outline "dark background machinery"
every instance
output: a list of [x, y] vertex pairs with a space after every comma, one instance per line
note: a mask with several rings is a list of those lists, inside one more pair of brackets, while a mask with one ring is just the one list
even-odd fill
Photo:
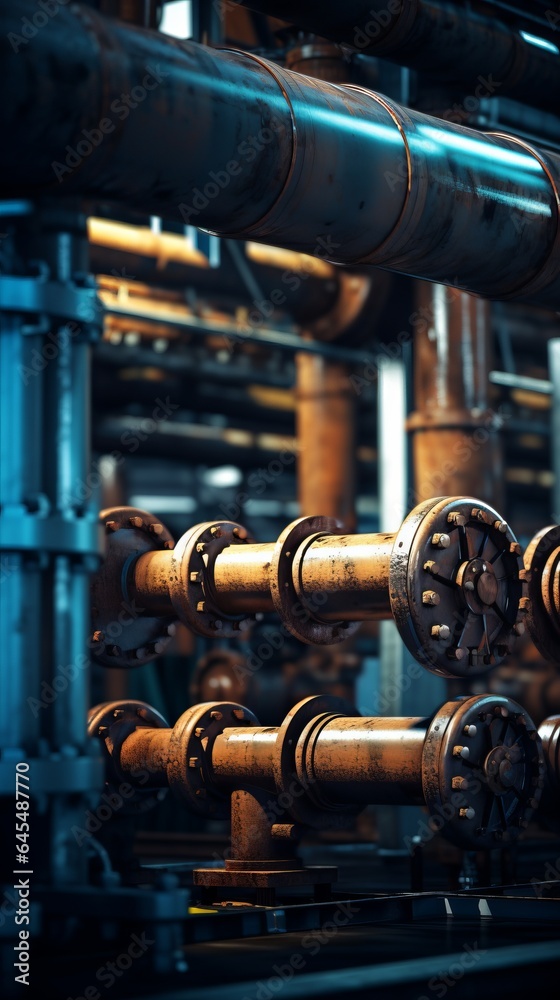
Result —
[[6, 996], [25, 988], [14, 981], [14, 944], [28, 927], [31, 981], [50, 997], [162, 997], [307, 995], [427, 996], [542, 992], [558, 975], [559, 863], [560, 559], [557, 527], [560, 508], [559, 159], [560, 10], [545, 2], [179, 3], [104, 2], [77, 4], [1, 3], [0, 261], [1, 615], [0, 781], [2, 838], [1, 973]]

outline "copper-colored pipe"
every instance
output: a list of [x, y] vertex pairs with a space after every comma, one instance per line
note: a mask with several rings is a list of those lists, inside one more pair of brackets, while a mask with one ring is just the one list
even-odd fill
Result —
[[[307, 737], [307, 748], [302, 758], [298, 774], [301, 781], [312, 788], [320, 787], [321, 798], [343, 803], [372, 801], [372, 797], [381, 802], [407, 804], [422, 803], [422, 753], [426, 732], [426, 720], [421, 718], [357, 718], [336, 717], [322, 725], [319, 718], [317, 731]], [[216, 739], [212, 753], [212, 772], [217, 782], [228, 785], [251, 780], [264, 787], [273, 787], [273, 765], [278, 729], [247, 728], [228, 729]]]
[[[169, 740], [170, 730], [145, 727], [131, 732], [120, 748], [119, 759], [119, 767], [124, 777], [135, 785], [144, 786], [165, 787], [168, 783], [165, 769], [169, 751]], [[149, 778], [145, 777], [148, 771]]]
[[347, 366], [329, 361], [324, 358], [301, 353], [296, 355], [296, 420], [298, 443], [298, 496], [301, 515], [313, 515], [319, 512], [337, 519], [349, 530], [355, 527], [355, 414], [356, 396], [352, 389]]
[[304, 598], [313, 599], [314, 595], [320, 594], [322, 599], [317, 613], [325, 620], [337, 620], [356, 621], [385, 619], [391, 616], [389, 593], [390, 558], [396, 535], [379, 533], [368, 535], [344, 535], [318, 538], [306, 547], [302, 546], [294, 561], [294, 582]]
[[232, 779], [240, 784], [251, 783], [264, 788], [274, 789], [273, 769], [273, 759], [279, 728], [233, 727], [225, 730], [223, 734], [217, 737], [212, 750], [212, 772], [217, 783], [231, 787]]
[[[228, 796], [233, 794], [232, 838], [234, 868], [259, 858], [271, 864], [285, 853], [275, 838], [284, 839], [289, 819], [308, 827], [333, 825], [334, 817], [358, 810], [366, 804], [425, 804], [462, 846], [490, 846], [508, 830], [517, 835], [539, 802], [545, 767], [544, 753], [533, 722], [516, 702], [499, 696], [485, 695], [443, 704], [431, 718], [357, 718], [354, 709], [336, 698], [306, 698], [293, 707], [279, 728], [260, 728], [254, 716], [241, 706], [228, 702], [210, 702], [188, 708], [172, 729], [160, 726], [149, 706], [132, 702], [99, 706], [90, 716], [90, 734], [104, 741], [111, 783], [124, 777], [137, 789], [167, 785], [200, 813], [223, 815]], [[554, 771], [556, 759], [555, 727], [542, 731]], [[490, 823], [496, 797], [503, 797], [503, 807]], [[146, 769], [153, 779], [146, 784]]]
[[190, 245], [186, 237], [166, 232], [153, 232], [150, 228], [125, 224], [91, 216], [88, 220], [88, 237], [90, 244], [156, 258], [158, 269], [164, 267], [169, 262], [176, 262], [189, 266], [208, 268], [210, 263], [205, 255]]
[[407, 423], [413, 439], [415, 498], [419, 501], [437, 493], [457, 495], [470, 491], [481, 496], [493, 497], [497, 505], [501, 506], [502, 476], [497, 417], [490, 407], [488, 395], [488, 376], [491, 366], [491, 319], [489, 302], [464, 292], [441, 285], [418, 282], [416, 300], [418, 322], [414, 334], [414, 385], [415, 411]]
[[270, 590], [270, 568], [274, 543], [263, 543], [240, 546], [230, 546], [222, 552], [216, 561], [214, 572], [214, 584], [220, 605], [227, 614], [240, 614], [272, 611], [274, 607]]
[[304, 770], [307, 780], [320, 783], [322, 797], [333, 802], [369, 802], [372, 795], [385, 804], [422, 804], [424, 800], [422, 790], [422, 755], [426, 732], [426, 720], [421, 718], [335, 718], [322, 727], [307, 752]]
[[[325, 620], [364, 621], [391, 617], [391, 609], [388, 590], [390, 557], [396, 534], [332, 535], [319, 538], [310, 543], [304, 542], [296, 554], [293, 562], [294, 584], [303, 602], [310, 602]], [[213, 583], [218, 603], [224, 614], [233, 615], [270, 611], [274, 610], [271, 589], [270, 568], [276, 543], [263, 543], [227, 547], [215, 559]], [[155, 614], [173, 613], [169, 594], [169, 581], [174, 572], [172, 552], [159, 551], [142, 554], [132, 566], [129, 592], [143, 608]], [[316, 604], [316, 594], [321, 594], [320, 605]]]

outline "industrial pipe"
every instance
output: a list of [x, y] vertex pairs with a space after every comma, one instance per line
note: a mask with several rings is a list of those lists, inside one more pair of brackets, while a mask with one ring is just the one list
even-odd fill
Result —
[[[1, 133], [11, 137], [1, 153], [0, 178], [5, 195], [79, 194], [113, 200], [229, 236], [251, 239], [314, 254], [335, 262], [370, 264], [465, 288], [488, 297], [517, 297], [555, 308], [560, 304], [560, 269], [558, 211], [559, 158], [512, 136], [479, 133], [399, 106], [374, 92], [312, 80], [248, 53], [213, 50], [106, 19], [86, 6], [63, 7], [26, 45], [20, 33], [22, 18], [34, 11], [27, 0], [5, 3], [0, 8], [1, 77], [5, 96], [0, 112]], [[38, 78], [50, 79], [50, 86], [37, 95]]]
[[[89, 734], [103, 743], [110, 786], [126, 781], [146, 794], [148, 788], [168, 787], [198, 813], [215, 819], [228, 816], [230, 795], [240, 793], [257, 798], [262, 814], [258, 830], [280, 840], [296, 836], [292, 826], [326, 829], [356, 815], [367, 804], [425, 805], [429, 809], [431, 829], [470, 849], [491, 848], [522, 833], [539, 801], [545, 781], [545, 756], [535, 725], [519, 705], [503, 696], [482, 695], [445, 703], [429, 718], [361, 718], [356, 709], [337, 698], [321, 696], [304, 699], [291, 710], [280, 727], [261, 728], [251, 712], [231, 702], [203, 703], [187, 710], [172, 729], [159, 720], [154, 728], [154, 712], [142, 703], [127, 701], [97, 706], [90, 714]], [[233, 843], [232, 861], [244, 861], [246, 878], [262, 868], [263, 854], [239, 856]], [[226, 881], [228, 865], [221, 884], [243, 885], [240, 880]], [[249, 842], [249, 816], [245, 816], [245, 841]]]
[[[346, 535], [331, 517], [304, 517], [290, 524], [275, 543], [252, 544], [244, 527], [226, 520], [194, 525], [175, 545], [165, 527], [146, 511], [123, 507], [103, 511], [100, 516], [106, 532], [107, 557], [93, 584], [92, 639], [101, 660], [111, 666], [132, 666], [151, 658], [162, 650], [166, 634], [178, 618], [196, 633], [211, 637], [235, 637], [248, 628], [256, 614], [275, 610], [289, 633], [310, 644], [328, 644], [345, 640], [363, 620], [395, 619], [402, 638], [412, 655], [427, 668], [443, 676], [463, 676], [487, 670], [509, 653], [514, 636], [525, 631], [522, 619], [525, 587], [520, 548], [508, 526], [492, 507], [470, 498], [455, 497], [426, 500], [411, 512], [396, 534]], [[142, 609], [129, 628], [112, 637], [113, 624], [124, 601]]]
[[500, 420], [490, 406], [488, 396], [488, 376], [491, 365], [492, 337], [490, 303], [459, 290], [432, 283], [416, 282], [416, 321], [413, 341], [414, 401], [415, 411], [406, 422], [413, 442], [414, 487], [416, 500], [426, 499], [438, 492], [459, 496], [468, 489], [481, 496], [491, 496], [499, 508], [503, 481], [498, 434]]
[[333, 0], [240, 0], [240, 4], [252, 10], [290, 22], [301, 28], [368, 54], [423, 72], [444, 81], [462, 83], [468, 94], [475, 93], [486, 97], [507, 95], [525, 103], [556, 109], [556, 96], [560, 87], [560, 57], [555, 45], [540, 35], [540, 29], [532, 25], [528, 32], [523, 32], [495, 17], [483, 15], [464, 5], [428, 0], [350, 0], [344, 3]]

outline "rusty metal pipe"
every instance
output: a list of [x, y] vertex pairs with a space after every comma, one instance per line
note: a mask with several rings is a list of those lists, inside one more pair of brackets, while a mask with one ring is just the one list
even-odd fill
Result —
[[300, 511], [304, 515], [312, 515], [320, 511], [327, 516], [336, 517], [349, 531], [356, 527], [355, 503], [355, 419], [356, 396], [351, 387], [347, 366], [299, 352], [296, 356], [296, 418], [298, 445], [297, 479]]
[[[258, 12], [294, 23], [299, 27], [362, 52], [422, 71], [446, 81], [461, 83], [469, 94], [476, 90], [477, 96], [509, 95], [525, 103], [554, 108], [560, 84], [560, 68], [557, 53], [532, 44], [517, 30], [494, 17], [482, 15], [461, 5], [431, 0], [351, 0], [342, 4], [336, 0], [240, 0], [242, 5]], [[538, 35], [539, 29], [532, 26], [527, 30]]]
[[290, 634], [309, 644], [324, 645], [343, 641], [365, 620], [394, 619], [410, 652], [429, 669], [445, 676], [459, 676], [488, 668], [510, 653], [510, 644], [524, 629], [526, 572], [521, 568], [520, 547], [506, 522], [489, 506], [470, 497], [442, 497], [422, 502], [410, 512], [397, 533], [341, 534], [339, 522], [327, 517], [302, 517], [288, 525], [274, 543], [252, 544], [244, 527], [231, 521], [214, 521], [192, 526], [175, 545], [164, 527], [146, 511], [119, 507], [101, 512], [108, 542], [108, 557], [93, 586], [93, 644], [107, 643], [120, 599], [135, 609], [130, 629], [119, 638], [119, 645], [108, 644], [108, 665], [137, 665], [163, 650], [177, 618], [198, 634], [233, 638], [250, 627], [252, 617], [263, 611], [275, 611]]
[[270, 589], [270, 568], [274, 543], [264, 543], [228, 547], [217, 557], [214, 569], [214, 584], [219, 603], [227, 614], [236, 614], [266, 612], [274, 610]]
[[263, 788], [274, 789], [273, 765], [274, 754], [279, 728], [245, 727], [234, 727], [227, 729], [216, 738], [212, 752], [212, 773], [217, 783], [231, 787], [232, 783], [253, 783]]
[[[122, 744], [119, 756], [119, 767], [126, 780], [130, 781], [133, 786], [142, 787], [146, 785], [153, 787], [166, 787], [168, 783], [166, 771], [166, 763], [169, 753], [169, 738], [171, 730], [165, 729], [139, 728], [131, 733]], [[148, 779], [146, 773], [150, 774]]]
[[423, 804], [422, 779], [422, 758], [428, 720], [419, 718], [336, 718], [321, 726], [314, 740], [309, 740], [306, 752], [302, 757], [301, 779], [320, 786], [320, 797], [333, 802], [347, 803], [375, 801], [386, 804]]
[[293, 573], [294, 585], [299, 592], [303, 602], [312, 601], [317, 604], [317, 594], [322, 599], [316, 613], [326, 621], [357, 621], [386, 619], [392, 617], [389, 593], [390, 560], [397, 534], [380, 534], [324, 536], [301, 546], [293, 561]]
[[[229, 795], [233, 796], [232, 829], [233, 863], [242, 865], [257, 858], [271, 863], [285, 855], [274, 836], [286, 837], [288, 819], [310, 827], [332, 826], [336, 815], [355, 813], [367, 803], [425, 804], [441, 821], [437, 827], [464, 846], [489, 846], [507, 832], [517, 836], [538, 804], [544, 781], [545, 755], [534, 724], [518, 704], [501, 696], [483, 695], [443, 704], [430, 718], [360, 718], [354, 708], [338, 699], [321, 696], [298, 702], [277, 729], [262, 729], [250, 711], [230, 702], [209, 702], [189, 708], [171, 729], [161, 725], [147, 705], [131, 702], [99, 706], [90, 715], [90, 734], [101, 740], [106, 750], [110, 784], [127, 777], [135, 788], [146, 790], [146, 769], [151, 773], [154, 788], [166, 785], [203, 815], [224, 816]], [[543, 732], [549, 761], [555, 765], [557, 721]], [[501, 797], [503, 808], [494, 814], [495, 797]], [[275, 833], [277, 818], [282, 828]]]
[[[6, 97], [0, 109], [0, 129], [11, 138], [1, 153], [0, 178], [6, 197], [77, 194], [114, 200], [225, 235], [251, 239], [314, 254], [335, 262], [370, 264], [465, 288], [488, 297], [517, 297], [557, 308], [560, 302], [560, 268], [558, 215], [560, 158], [510, 136], [482, 134], [399, 106], [370, 91], [313, 80], [246, 53], [213, 50], [105, 19], [87, 6], [63, 7], [26, 47], [13, 44], [23, 17], [34, 10], [28, 1], [3, 2], [0, 8], [1, 80]], [[36, 79], [49, 78], [50, 86], [36, 99]]]
[[[392, 615], [388, 590], [391, 553], [397, 534], [380, 534], [358, 535], [327, 535], [300, 547], [293, 560], [293, 581], [302, 601], [316, 603], [316, 596], [320, 595], [320, 617], [328, 621], [356, 621], [385, 619]], [[214, 565], [213, 583], [220, 610], [229, 615], [274, 611], [271, 594], [271, 567], [275, 542], [226, 547], [217, 557]], [[173, 572], [173, 556], [171, 552], [152, 552], [141, 555], [134, 564], [129, 592], [140, 605], [152, 613], [171, 614], [172, 608], [169, 592], [169, 580]]]
[[477, 495], [494, 497], [497, 506], [501, 505], [502, 481], [501, 455], [498, 432], [500, 421], [490, 404], [488, 394], [488, 375], [491, 368], [492, 337], [490, 303], [467, 293], [441, 285], [418, 282], [416, 286], [416, 305], [414, 337], [414, 391], [415, 411], [406, 422], [413, 442], [415, 498], [419, 501], [440, 492], [455, 496], [470, 490]]

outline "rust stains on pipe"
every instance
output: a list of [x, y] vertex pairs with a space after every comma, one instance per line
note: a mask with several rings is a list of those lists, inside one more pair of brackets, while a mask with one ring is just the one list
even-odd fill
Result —
[[[138, 728], [129, 734], [121, 745], [118, 757], [118, 769], [134, 787], [168, 787], [167, 764], [169, 753], [169, 741], [171, 729], [164, 729]], [[149, 775], [149, 780], [143, 779], [147, 771]]]
[[491, 408], [488, 393], [488, 377], [491, 366], [492, 337], [490, 302], [442, 285], [417, 282], [417, 312], [420, 318], [414, 332], [414, 384], [415, 410], [407, 424], [413, 440], [415, 495], [419, 501], [438, 494], [461, 495], [471, 492], [475, 495], [494, 497], [497, 506], [501, 506], [502, 466], [498, 432], [500, 420]]
[[136, 602], [147, 612], [157, 615], [169, 615], [171, 608], [171, 602], [169, 594], [169, 581], [172, 570], [172, 551], [153, 551], [141, 555], [133, 564], [129, 574], [130, 580], [128, 589]]
[[238, 547], [231, 546], [225, 549], [217, 558], [214, 569], [214, 585], [222, 608], [226, 614], [254, 613], [272, 611], [274, 608], [270, 591], [270, 565], [273, 549], [273, 542], [272, 543], [250, 544]]
[[387, 619], [391, 616], [389, 593], [390, 558], [395, 538], [395, 534], [324, 536], [301, 546], [293, 562], [294, 584], [303, 602], [311, 600], [318, 594], [322, 595], [319, 614], [322, 619], [355, 621]]
[[[511, 136], [484, 134], [404, 108], [371, 91], [313, 80], [245, 52], [217, 51], [103, 18], [87, 6], [63, 7], [25, 48], [15, 51], [9, 40], [32, 9], [31, 3], [17, 0], [0, 5], [1, 82], [6, 96], [0, 108], [0, 129], [10, 137], [0, 157], [0, 179], [6, 196], [77, 195], [105, 198], [231, 236], [247, 238], [318, 255], [333, 262], [369, 264], [461, 287], [488, 297], [516, 297], [558, 308], [560, 301], [559, 157]], [[37, 100], [37, 78], [50, 81]]]
[[355, 529], [355, 414], [356, 396], [351, 387], [347, 366], [331, 362], [324, 358], [300, 353], [296, 357], [296, 420], [298, 444], [298, 496], [301, 514], [305, 516], [321, 513], [338, 519], [349, 530]]
[[278, 728], [239, 727], [226, 729], [223, 734], [216, 738], [212, 752], [212, 774], [217, 783], [230, 786], [237, 782], [241, 784], [250, 783], [274, 790], [273, 764]]
[[301, 780], [305, 779], [313, 787], [318, 786], [321, 799], [342, 803], [361, 802], [377, 802], [389, 804], [422, 804], [424, 800], [422, 789], [422, 756], [427, 720], [420, 718], [336, 718], [318, 727], [318, 731], [308, 739], [306, 751], [303, 757]]

